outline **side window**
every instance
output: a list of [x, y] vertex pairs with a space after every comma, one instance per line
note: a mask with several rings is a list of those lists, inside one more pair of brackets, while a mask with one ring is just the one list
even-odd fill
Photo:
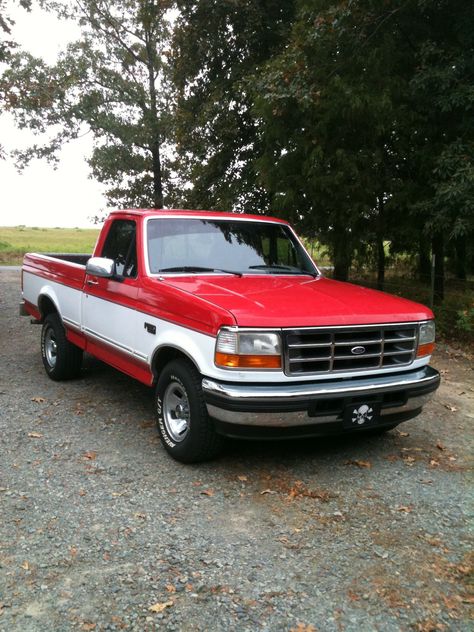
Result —
[[133, 278], [137, 276], [136, 228], [136, 223], [131, 220], [115, 220], [112, 224], [109, 230], [102, 252], [102, 256], [114, 260], [116, 264], [116, 270], [117, 274], [125, 277]]

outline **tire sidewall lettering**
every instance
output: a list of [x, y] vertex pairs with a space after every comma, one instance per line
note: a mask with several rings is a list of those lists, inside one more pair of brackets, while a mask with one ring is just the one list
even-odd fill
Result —
[[[158, 424], [162, 438], [170, 448], [174, 448], [178, 445], [170, 438], [165, 425], [163, 415], [163, 403], [161, 393], [157, 397], [156, 403], [158, 419]], [[187, 394], [188, 390], [185, 386], [182, 380], [177, 376], [171, 373], [166, 383], [165, 388], [172, 382], [174, 381], [180, 384]]]
[[51, 325], [47, 325], [49, 326], [43, 327], [41, 334], [41, 352], [43, 360], [43, 363], [47, 372], [50, 373], [55, 369], [51, 366], [47, 358], [45, 347], [45, 340], [48, 330], [52, 329]]

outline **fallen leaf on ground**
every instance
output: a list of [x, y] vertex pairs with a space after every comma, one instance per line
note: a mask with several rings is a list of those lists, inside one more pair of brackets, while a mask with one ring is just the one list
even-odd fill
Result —
[[170, 584], [169, 584], [165, 586], [167, 593], [175, 593], [176, 591], [176, 587]]
[[436, 445], [437, 448], [442, 451], [445, 450], [445, 446], [440, 442], [437, 442]]
[[365, 468], [370, 469], [372, 466], [371, 462], [362, 460], [350, 460], [346, 462], [346, 463], [350, 465], [355, 465], [360, 468]]
[[276, 494], [277, 492], [270, 489], [265, 489], [260, 492], [261, 495], [270, 494]]
[[298, 623], [296, 627], [297, 628], [292, 628], [291, 627], [290, 632], [317, 632], [317, 630], [312, 624], [308, 624]]
[[84, 453], [83, 458], [89, 460], [95, 460], [97, 456], [97, 453], [94, 451], [89, 451]]
[[244, 482], [248, 480], [247, 476], [243, 475], [239, 475], [241, 476], [238, 476], [238, 480], [240, 480], [240, 481]]
[[22, 565], [21, 564], [21, 568], [27, 571], [28, 570], [30, 570], [30, 567], [28, 561], [24, 561]]
[[45, 402], [45, 398], [41, 397], [34, 397], [30, 400], [36, 403], [41, 403]]
[[81, 496], [85, 496], [87, 492], [83, 489], [82, 488], [79, 492], [80, 497]]
[[433, 632], [438, 631], [443, 632], [447, 627], [443, 624], [434, 622], [431, 620], [428, 620], [417, 623], [415, 629], [418, 632]]
[[458, 409], [456, 407], [449, 404], [444, 404], [444, 407], [452, 412], [457, 412]]
[[78, 552], [78, 549], [75, 547], [71, 547], [70, 549], [70, 553], [71, 557], [76, 557]]
[[431, 459], [429, 463], [431, 465], [429, 466], [435, 467], [439, 466], [439, 462], [434, 459]]
[[399, 431], [399, 430], [397, 431], [399, 436], [402, 437], [407, 437], [411, 435], [407, 432]]
[[155, 613], [159, 613], [163, 612], [166, 608], [171, 607], [174, 605], [174, 601], [166, 601], [168, 602], [161, 603], [157, 603], [149, 607], [148, 610]]
[[30, 432], [29, 434], [28, 432], [28, 437], [33, 438], [43, 438], [43, 434], [42, 433], [34, 432]]
[[208, 489], [200, 492], [201, 495], [205, 495], [210, 497], [214, 495], [214, 490], [212, 489]]
[[351, 590], [348, 591], [348, 596], [351, 601], [360, 601], [361, 597], [358, 594]]
[[147, 517], [146, 514], [139, 512], [135, 512], [134, 515], [135, 518], [138, 519], [146, 520]]
[[81, 625], [81, 630], [88, 631], [93, 630], [96, 628], [96, 624], [95, 623], [85, 622]]
[[412, 511], [413, 507], [411, 506], [399, 506], [398, 508], [397, 506], [397, 511], [406, 513], [410, 513]]

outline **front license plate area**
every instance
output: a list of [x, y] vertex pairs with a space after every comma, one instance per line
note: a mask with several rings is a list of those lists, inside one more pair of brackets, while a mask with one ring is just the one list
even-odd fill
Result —
[[362, 429], [378, 425], [380, 418], [381, 402], [359, 401], [346, 406], [344, 410], [343, 421], [343, 428], [348, 430], [351, 429]]

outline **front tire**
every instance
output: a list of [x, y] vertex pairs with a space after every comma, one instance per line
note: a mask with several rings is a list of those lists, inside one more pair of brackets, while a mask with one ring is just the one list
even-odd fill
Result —
[[59, 315], [55, 313], [51, 313], [45, 318], [42, 329], [41, 336], [41, 352], [43, 364], [47, 374], [52, 380], [59, 381], [69, 379], [76, 377], [80, 374], [82, 363], [83, 351], [79, 348], [71, 343], [67, 340], [65, 331], [61, 321]]
[[176, 359], [165, 366], [160, 375], [156, 389], [157, 427], [164, 446], [168, 453], [175, 459], [184, 463], [194, 463], [208, 460], [216, 456], [223, 447], [224, 439], [216, 433], [213, 422], [209, 417], [202, 392], [201, 383], [202, 378], [192, 363], [185, 359]]

